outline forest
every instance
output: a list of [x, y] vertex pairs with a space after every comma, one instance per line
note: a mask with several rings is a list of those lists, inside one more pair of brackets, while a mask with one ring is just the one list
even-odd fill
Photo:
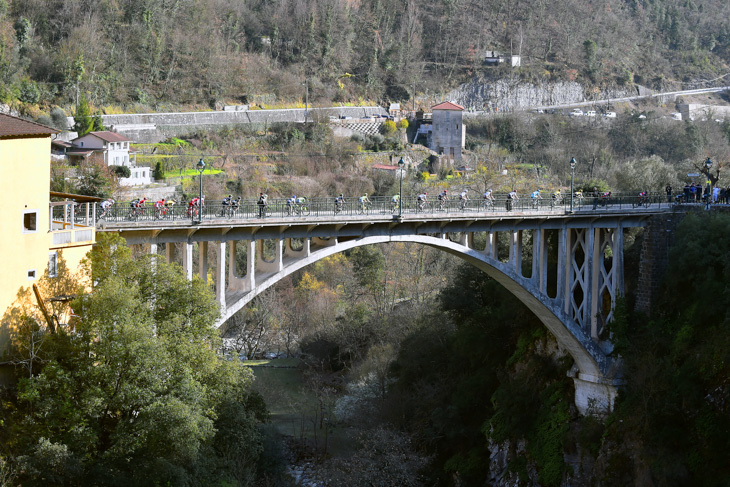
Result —
[[[223, 102], [275, 106], [304, 102], [304, 97], [317, 104], [406, 101], [415, 94], [427, 100], [439, 100], [446, 92], [475, 75], [549, 81], [576, 80], [588, 88], [640, 84], [655, 89], [690, 88], [723, 82], [730, 56], [730, 5], [720, 0], [609, 0], [598, 3], [587, 0], [571, 0], [563, 2], [488, 0], [443, 0], [426, 4], [412, 0], [402, 2], [326, 0], [264, 2], [259, 0], [107, 0], [94, 3], [80, 0], [1, 0], [0, 5], [0, 100], [34, 119], [58, 106], [72, 116], [80, 94], [88, 93], [90, 104], [109, 114], [124, 111], [161, 111], [189, 107], [217, 107]], [[483, 53], [488, 50], [521, 55], [523, 65], [514, 71], [483, 67]]]

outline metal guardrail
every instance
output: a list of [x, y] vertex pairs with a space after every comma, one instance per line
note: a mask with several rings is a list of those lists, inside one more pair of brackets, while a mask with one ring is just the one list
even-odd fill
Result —
[[[467, 215], [483, 214], [487, 215], [519, 213], [543, 213], [564, 214], [570, 212], [570, 197], [555, 203], [549, 195], [536, 202], [529, 196], [522, 196], [517, 200], [510, 200], [506, 194], [495, 194], [491, 204], [480, 199], [468, 200], [465, 205], [457, 199], [450, 199], [443, 204], [434, 198], [430, 198], [423, 204], [414, 197], [403, 197], [402, 207], [390, 197], [370, 197], [370, 204], [360, 205], [358, 197], [345, 197], [345, 202], [340, 206], [336, 204], [334, 197], [308, 198], [304, 204], [288, 205], [286, 199], [269, 199], [265, 207], [258, 205], [255, 199], [244, 200], [236, 207], [205, 203], [202, 209], [202, 215], [198, 214], [198, 208], [179, 204], [157, 208], [151, 205], [135, 209], [126, 203], [117, 203], [106, 212], [97, 209], [98, 219], [110, 223], [153, 222], [163, 224], [167, 222], [189, 222], [193, 224], [200, 222], [234, 221], [269, 218], [299, 220], [314, 217], [348, 217], [385, 216], [389, 217], [427, 215]], [[666, 209], [675, 204], [667, 201], [666, 193], [650, 193], [640, 205], [637, 193], [613, 194], [609, 197], [595, 196], [576, 197], [573, 201], [574, 212], [638, 209]]]

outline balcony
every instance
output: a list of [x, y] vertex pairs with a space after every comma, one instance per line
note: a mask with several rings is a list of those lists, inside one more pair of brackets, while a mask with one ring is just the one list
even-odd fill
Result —
[[50, 202], [49, 215], [50, 215], [49, 230], [51, 234], [51, 242], [53, 246], [73, 246], [81, 244], [93, 244], [95, 240], [96, 203], [90, 202], [78, 203], [74, 201], [67, 200], [59, 202]]

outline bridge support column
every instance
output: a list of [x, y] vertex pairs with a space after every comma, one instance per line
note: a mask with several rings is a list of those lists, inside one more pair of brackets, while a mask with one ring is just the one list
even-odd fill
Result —
[[509, 260], [508, 266], [520, 277], [522, 273], [521, 265], [522, 259], [521, 260], [522, 249], [522, 233], [519, 231], [510, 231]]
[[495, 260], [497, 259], [497, 247], [496, 232], [486, 232], [486, 240], [484, 254], [485, 252], [486, 257]]
[[460, 236], [459, 241], [458, 243], [468, 248], [472, 248], [469, 244], [469, 237], [470, 233], [466, 232], [462, 232]]
[[175, 244], [171, 242], [167, 242], [165, 245], [166, 259], [167, 263], [170, 263], [174, 262], [175, 258]]
[[201, 280], [205, 283], [207, 283], [208, 263], [208, 242], [204, 241], [198, 242], [199, 252], [198, 273]]
[[274, 241], [275, 245], [274, 256], [273, 261], [266, 261], [264, 258], [264, 241], [262, 240], [257, 241], [258, 246], [257, 259], [257, 268], [262, 271], [267, 272], [280, 272], [283, 268], [283, 240], [278, 239]]
[[216, 269], [216, 298], [222, 309], [225, 309], [226, 305], [225, 293], [226, 287], [225, 262], [226, 258], [226, 242], [220, 241], [216, 243], [217, 260]]
[[246, 284], [246, 280], [238, 276], [236, 270], [236, 265], [237, 259], [236, 260], [237, 249], [236, 251], [237, 241], [230, 241], [228, 246], [229, 260], [228, 269], [229, 267], [227, 290], [234, 291], [239, 291], [244, 289]]
[[256, 244], [254, 240], [246, 240], [247, 250], [247, 270], [244, 287], [243, 291], [249, 292], [253, 291], [255, 287], [256, 258]]
[[535, 229], [532, 233], [533, 240], [532, 251], [532, 267], [530, 279], [533, 281], [540, 291], [542, 291], [541, 282], [543, 263], [542, 257], [543, 237], [543, 230], [539, 229]]
[[299, 258], [308, 257], [311, 252], [310, 242], [309, 238], [302, 238], [302, 248], [298, 250], [293, 249], [292, 245], [291, 238], [286, 239], [285, 253], [292, 257]]
[[188, 242], [183, 242], [183, 268], [185, 275], [188, 280], [192, 280], [193, 274], [193, 253], [192, 244]]

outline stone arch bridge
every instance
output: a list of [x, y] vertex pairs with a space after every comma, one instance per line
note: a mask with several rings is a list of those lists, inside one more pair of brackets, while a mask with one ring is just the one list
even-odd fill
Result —
[[[108, 222], [100, 231], [117, 232], [131, 245], [140, 246], [143, 252], [160, 253], [164, 245], [167, 261], [180, 261], [189, 279], [196, 273], [207, 278], [209, 270], [209, 245], [215, 248], [215, 291], [223, 313], [216, 326], [223, 327], [227, 320], [260, 293], [284, 277], [325, 257], [360, 246], [392, 242], [413, 242], [439, 249], [459, 257], [482, 270], [499, 282], [535, 313], [575, 361], [571, 375], [575, 383], [577, 407], [584, 413], [591, 408], [611, 410], [620, 379], [620, 364], [610, 355], [612, 345], [602, 332], [605, 323], [611, 320], [614, 305], [624, 289], [624, 228], [644, 226], [652, 215], [669, 212], [670, 208], [652, 207], [637, 209], [623, 208], [611, 210], [493, 212], [484, 214], [456, 213], [394, 216], [389, 214], [367, 215], [250, 218], [239, 220], [219, 218], [196, 224], [186, 221]], [[239, 275], [235, 263], [237, 242], [246, 247], [246, 269]], [[198, 245], [197, 269], [193, 269], [194, 244]]]

